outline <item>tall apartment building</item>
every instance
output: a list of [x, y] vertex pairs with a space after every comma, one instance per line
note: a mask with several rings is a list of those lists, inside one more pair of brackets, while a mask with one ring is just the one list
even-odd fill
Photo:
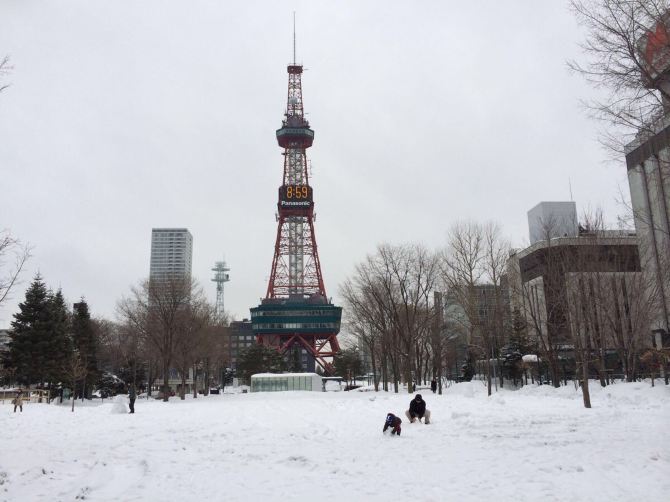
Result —
[[185, 228], [154, 228], [152, 231], [150, 273], [150, 279], [167, 279], [185, 277], [190, 277], [192, 270], [192, 243], [193, 241], [191, 233]]

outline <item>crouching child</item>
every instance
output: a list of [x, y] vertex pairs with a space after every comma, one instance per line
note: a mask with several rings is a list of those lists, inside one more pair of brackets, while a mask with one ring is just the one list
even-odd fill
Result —
[[391, 435], [397, 434], [399, 436], [401, 433], [401, 419], [393, 414], [392, 413], [388, 413], [386, 418], [385, 423], [383, 430], [384, 434], [390, 426], [392, 428]]

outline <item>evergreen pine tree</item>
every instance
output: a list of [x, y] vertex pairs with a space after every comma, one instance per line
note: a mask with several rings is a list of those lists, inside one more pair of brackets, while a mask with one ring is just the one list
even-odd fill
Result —
[[520, 379], [523, 373], [523, 368], [522, 355], [529, 353], [530, 348], [527, 336], [527, 324], [518, 308], [515, 308], [512, 313], [512, 329], [510, 335], [509, 343], [501, 348], [501, 354], [503, 358], [502, 367], [503, 375], [515, 383]]
[[45, 370], [45, 364], [48, 356], [47, 343], [49, 336], [50, 321], [49, 300], [47, 289], [38, 272], [26, 293], [25, 301], [19, 304], [19, 312], [15, 313], [10, 335], [8, 363], [12, 367], [16, 369], [15, 377], [18, 382], [28, 385], [44, 382], [46, 377]]
[[74, 304], [72, 323], [72, 338], [74, 347], [79, 353], [86, 370], [86, 374], [82, 386], [82, 392], [85, 397], [90, 398], [94, 383], [98, 381], [99, 375], [97, 365], [97, 341], [95, 335], [95, 330], [90, 315], [88, 305], [82, 297], [80, 302]]
[[263, 373], [267, 372], [276, 373], [280, 373], [286, 370], [286, 363], [284, 358], [280, 352], [274, 348], [258, 344], [253, 344], [240, 354], [238, 361], [237, 368], [238, 376], [249, 382], [252, 374], [259, 373]]
[[60, 289], [56, 293], [51, 295], [49, 299], [49, 337], [46, 344], [48, 355], [46, 359], [46, 364], [48, 381], [53, 385], [64, 381], [66, 377], [65, 373], [70, 360], [73, 349], [72, 342], [70, 335], [70, 315], [64, 298]]
[[298, 373], [304, 371], [302, 363], [302, 352], [300, 346], [296, 345], [291, 348], [290, 354], [290, 360], [289, 369], [291, 372]]

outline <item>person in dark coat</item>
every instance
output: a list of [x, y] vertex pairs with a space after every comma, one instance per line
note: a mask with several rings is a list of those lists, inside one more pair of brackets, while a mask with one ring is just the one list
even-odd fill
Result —
[[430, 424], [430, 410], [426, 409], [426, 404], [423, 400], [421, 395], [417, 394], [414, 399], [410, 402], [410, 406], [406, 413], [407, 417], [413, 424], [418, 417], [419, 423], [425, 416], [425, 424]]
[[129, 404], [130, 412], [128, 413], [135, 413], [134, 406], [134, 405], [136, 398], [136, 390], [134, 384], [131, 384], [129, 388], [128, 397], [129, 395]]
[[434, 378], [431, 382], [431, 389], [433, 393], [436, 393], [437, 387], [437, 382]]
[[20, 388], [17, 392], [16, 396], [13, 400], [12, 402], [14, 405], [14, 414], [16, 411], [18, 406], [18, 409], [19, 407], [21, 414], [22, 412], [23, 394], [21, 389]]
[[393, 414], [389, 412], [386, 417], [385, 424], [384, 423], [383, 433], [385, 433], [388, 428], [392, 426], [391, 435], [397, 434], [399, 436], [401, 433], [401, 419]]

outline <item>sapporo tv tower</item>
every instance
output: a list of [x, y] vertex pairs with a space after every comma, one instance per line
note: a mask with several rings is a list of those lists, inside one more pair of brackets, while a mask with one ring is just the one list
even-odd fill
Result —
[[306, 150], [313, 145], [314, 133], [304, 115], [301, 82], [303, 66], [295, 63], [295, 31], [294, 27], [293, 64], [288, 65], [288, 96], [285, 117], [276, 133], [279, 146], [284, 149], [283, 181], [278, 193], [278, 225], [272, 267], [266, 295], [259, 306], [251, 309], [252, 328], [258, 343], [274, 347], [284, 353], [299, 349], [305, 349], [306, 357], [301, 357], [303, 370], [314, 371], [316, 362], [328, 373], [333, 372], [331, 359], [339, 350], [337, 337], [340, 327], [342, 308], [334, 306], [327, 297], [320, 265], [314, 228], [314, 207], [313, 190], [310, 186]]

